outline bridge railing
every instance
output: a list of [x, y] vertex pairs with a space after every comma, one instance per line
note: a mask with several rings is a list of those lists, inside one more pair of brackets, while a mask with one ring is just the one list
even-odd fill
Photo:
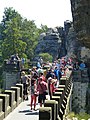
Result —
[[67, 76], [65, 76], [60, 79], [60, 83], [57, 89], [54, 94], [51, 98], [50, 100], [45, 100], [44, 106], [39, 108], [39, 120], [63, 120], [65, 114], [66, 114], [65, 110], [66, 112], [68, 102], [69, 96], [71, 90], [72, 82], [72, 71], [70, 71], [72, 70], [68, 71]]
[[18, 84], [20, 83], [16, 84], [15, 86], [11, 86], [11, 88], [7, 90], [4, 91], [4, 93], [0, 93], [0, 120], [2, 120], [11, 112], [23, 101], [23, 84]]

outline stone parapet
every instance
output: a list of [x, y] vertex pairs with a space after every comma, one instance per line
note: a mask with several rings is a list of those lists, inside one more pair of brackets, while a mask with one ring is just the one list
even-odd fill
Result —
[[0, 99], [4, 100], [3, 101], [3, 105], [2, 103], [3, 106], [2, 106], [4, 114], [4, 118], [5, 117], [11, 112], [11, 107], [9, 105], [9, 95], [5, 94], [0, 94]]
[[17, 87], [21, 88], [20, 89], [20, 97], [22, 103], [23, 100], [23, 84], [21, 84], [17, 83], [16, 86]]
[[3, 120], [4, 118], [3, 105], [3, 99], [0, 99], [0, 120]]
[[9, 99], [9, 106], [11, 107], [11, 111], [13, 111], [16, 107], [15, 95], [15, 91], [11, 90], [5, 90], [5, 92], [4, 93], [9, 95], [10, 96]]
[[60, 97], [60, 96], [52, 96], [51, 100], [54, 100], [58, 102], [58, 114], [59, 112], [61, 104]]
[[40, 107], [39, 110], [39, 120], [52, 120], [52, 108], [50, 107]]
[[56, 101], [54, 100], [45, 100], [44, 106], [47, 107], [51, 107], [52, 109], [52, 120], [56, 120], [57, 116], [55, 115], [57, 115], [56, 111], [57, 113], [56, 105]]
[[16, 105], [18, 106], [21, 100], [20, 99], [20, 88], [18, 87], [13, 86], [12, 85], [11, 90], [15, 91], [15, 97]]
[[[51, 96], [50, 100], [45, 101], [45, 102], [44, 106], [47, 107], [52, 107], [53, 109], [53, 113], [51, 113], [55, 115], [52, 115], [52, 120], [63, 120], [63, 119], [65, 112], [66, 107], [70, 107], [71, 106], [67, 106], [68, 96], [69, 96], [72, 84], [72, 72], [71, 72], [69, 73], [68, 74], [68, 78], [67, 76], [63, 77], [60, 79], [60, 83], [59, 87], [58, 87], [53, 95], [54, 96]], [[54, 108], [55, 109], [53, 105], [51, 106], [49, 105], [53, 102], [51, 101], [56, 101], [57, 103], [56, 107], [57, 106], [56, 108], [58, 112], [54, 113], [56, 110], [54, 112]], [[41, 120], [40, 118], [39, 120]], [[56, 116], [58, 117], [55, 117]]]

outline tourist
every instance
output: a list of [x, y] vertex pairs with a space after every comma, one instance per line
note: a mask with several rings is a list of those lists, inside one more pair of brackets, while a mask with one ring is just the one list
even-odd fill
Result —
[[59, 69], [58, 71], [57, 66], [55, 66], [54, 73], [57, 79], [59, 80]]
[[46, 75], [46, 79], [50, 78], [48, 77], [53, 77], [52, 70], [49, 68]]
[[29, 79], [28, 75], [25, 74], [25, 71], [22, 71], [21, 74], [21, 82], [23, 85], [23, 98], [24, 100], [28, 100], [28, 90], [27, 87], [28, 89], [28, 84], [29, 82], [27, 81], [30, 81], [30, 77]]
[[33, 101], [34, 103], [34, 110], [36, 110], [36, 104], [38, 92], [37, 91], [37, 86], [36, 79], [35, 78], [31, 78], [31, 91], [30, 89], [31, 93], [31, 102], [30, 107], [31, 105], [31, 111], [32, 109]]
[[51, 80], [54, 78], [50, 77], [49, 77], [47, 81], [48, 85], [48, 90], [50, 98], [51, 98], [50, 86]]
[[38, 83], [37, 90], [39, 91], [38, 102], [40, 103], [40, 107], [42, 107], [42, 105], [45, 101], [46, 97], [45, 92], [48, 88], [48, 86], [46, 82], [42, 80], [42, 77], [40, 77]]
[[42, 77], [42, 80], [46, 82], [46, 79], [44, 75], [43, 76], [43, 72], [41, 72], [40, 74], [39, 72], [39, 77]]
[[50, 99], [52, 97], [56, 89], [56, 85], [57, 81], [56, 79], [52, 79], [50, 82]]
[[37, 69], [42, 67], [41, 66], [41, 65], [39, 61], [37, 63]]
[[83, 60], [80, 64], [79, 68], [80, 70], [84, 70], [86, 67], [85, 63], [84, 62]]
[[73, 65], [74, 70], [79, 70], [79, 65], [78, 61], [76, 63], [75, 61], [74, 67]]

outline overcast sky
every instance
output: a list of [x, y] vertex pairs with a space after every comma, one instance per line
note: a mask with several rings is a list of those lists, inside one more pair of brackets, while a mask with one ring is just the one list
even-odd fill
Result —
[[35, 24], [39, 27], [41, 24], [46, 25], [49, 27], [63, 26], [64, 25], [64, 21], [67, 20], [73, 21], [72, 20], [72, 16], [71, 9], [70, 0], [0, 0], [0, 20], [1, 22], [2, 18], [5, 6], [6, 7], [13, 7], [23, 18], [27, 18], [29, 20], [35, 20]]

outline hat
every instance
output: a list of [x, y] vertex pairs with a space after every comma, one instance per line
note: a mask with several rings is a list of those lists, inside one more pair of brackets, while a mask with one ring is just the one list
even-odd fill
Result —
[[33, 69], [36, 69], [38, 67], [34, 66], [33, 65]]
[[49, 77], [48, 80], [52, 80], [52, 77]]
[[22, 70], [21, 74], [25, 75], [25, 72], [23, 71]]

